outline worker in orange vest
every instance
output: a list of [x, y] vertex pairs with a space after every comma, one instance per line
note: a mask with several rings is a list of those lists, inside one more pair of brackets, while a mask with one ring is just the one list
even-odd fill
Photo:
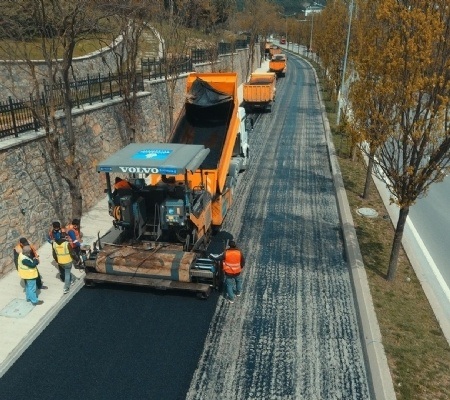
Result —
[[116, 177], [115, 180], [113, 196], [115, 193], [115, 191], [120, 190], [132, 190], [132, 187], [130, 183], [126, 180], [119, 177]]
[[75, 264], [75, 268], [79, 269], [82, 268], [81, 250], [82, 238], [82, 234], [80, 230], [80, 219], [73, 219], [71, 223], [67, 225], [65, 229], [66, 231], [66, 238], [70, 245], [73, 250]]
[[217, 261], [222, 261], [222, 268], [224, 273], [227, 298], [230, 303], [234, 303], [235, 296], [241, 296], [243, 283], [241, 272], [245, 265], [245, 258], [241, 250], [237, 248], [235, 240], [231, 240], [229, 243], [229, 248], [219, 255], [210, 254], [210, 258]]
[[[39, 255], [36, 249], [26, 238], [22, 237], [21, 239], [20, 237], [18, 244], [15, 246], [13, 251], [14, 255], [14, 261], [16, 269], [17, 271], [18, 269], [18, 259], [23, 250], [23, 247], [28, 246], [30, 247], [32, 254], [32, 258], [36, 258], [39, 262]], [[36, 283], [37, 289], [41, 290], [48, 289], [48, 287], [44, 285], [43, 286], [42, 277], [39, 271], [36, 266], [36, 268], [38, 275], [36, 279]]]
[[61, 228], [61, 225], [59, 221], [55, 221], [52, 223], [52, 227], [51, 227], [47, 236], [47, 240], [51, 245], [57, 238], [64, 237], [66, 236], [65, 228]]

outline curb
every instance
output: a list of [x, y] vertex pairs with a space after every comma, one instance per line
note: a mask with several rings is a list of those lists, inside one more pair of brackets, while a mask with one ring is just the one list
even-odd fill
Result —
[[368, 378], [371, 397], [378, 400], [392, 400], [396, 399], [392, 378], [382, 342], [382, 338], [371, 295], [355, 229], [353, 220], [334, 147], [331, 137], [331, 131], [319, 87], [319, 80], [315, 69], [309, 61], [290, 51], [289, 53], [300, 58], [309, 64], [313, 70], [316, 82], [317, 94], [321, 104], [323, 121], [331, 168], [336, 194], [339, 215], [341, 223], [345, 250], [348, 264], [350, 268], [351, 279], [360, 331], [360, 337], [365, 361], [369, 374]]
[[7, 356], [0, 366], [0, 379], [15, 362], [52, 321], [61, 310], [75, 295], [84, 285], [84, 272], [78, 280], [76, 284], [72, 286], [70, 292], [62, 296], [44, 317], [40, 319], [29, 335], [20, 341], [19, 345], [15, 347], [13, 351]]

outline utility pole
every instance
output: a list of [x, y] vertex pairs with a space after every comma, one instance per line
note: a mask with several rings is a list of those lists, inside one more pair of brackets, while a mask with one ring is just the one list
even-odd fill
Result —
[[281, 16], [285, 18], [285, 35], [286, 45], [288, 49], [288, 29], [287, 18], [292, 17], [293, 17], [297, 14], [295, 13], [287, 15], [285, 14], [279, 13]]
[[342, 99], [344, 88], [344, 83], [346, 71], [346, 67], [347, 63], [349, 47], [351, 28], [352, 20], [353, 6], [354, 0], [351, 0], [350, 8], [349, 13], [349, 20], [345, 52], [343, 66], [342, 76], [341, 80], [341, 84], [338, 97], [338, 107], [337, 114], [336, 125], [340, 125]]
[[311, 26], [310, 39], [310, 43], [309, 48], [311, 52], [312, 50], [313, 33], [313, 26], [314, 16], [314, 12], [312, 12], [311, 15]]

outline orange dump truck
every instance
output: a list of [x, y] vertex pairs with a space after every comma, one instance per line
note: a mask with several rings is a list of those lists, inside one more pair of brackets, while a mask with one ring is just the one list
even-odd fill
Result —
[[281, 54], [282, 52], [281, 48], [275, 45], [271, 45], [269, 48], [269, 52], [271, 59], [274, 55], [278, 54]]
[[[166, 290], [171, 289], [192, 291], [204, 298], [208, 297], [212, 288], [217, 288], [222, 281], [220, 269], [205, 254], [213, 229], [220, 227], [232, 203], [239, 172], [245, 170], [249, 153], [245, 120], [245, 111], [238, 103], [236, 73], [192, 73], [187, 78], [185, 102], [171, 135], [170, 143], [131, 143], [97, 165], [97, 172], [104, 173], [107, 188], [109, 208], [116, 234], [99, 240], [102, 244], [85, 263], [85, 280], [87, 284], [106, 282], [145, 286]], [[112, 191], [111, 174], [128, 180], [130, 188]]]
[[275, 72], [278, 77], [283, 76], [285, 76], [287, 68], [287, 58], [285, 54], [277, 54], [273, 56], [269, 62], [269, 71], [271, 72]]
[[255, 73], [251, 74], [249, 81], [243, 85], [243, 105], [247, 113], [257, 110], [271, 112], [272, 104], [275, 100], [276, 88], [276, 74], [272, 72], [267, 73]]

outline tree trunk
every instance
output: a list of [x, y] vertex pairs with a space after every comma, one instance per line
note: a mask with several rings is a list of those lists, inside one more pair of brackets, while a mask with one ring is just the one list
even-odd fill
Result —
[[363, 199], [367, 199], [369, 197], [370, 185], [372, 178], [373, 163], [374, 155], [375, 151], [371, 148], [369, 153], [368, 162], [366, 176], [364, 190], [362, 197]]
[[357, 160], [357, 153], [358, 147], [356, 143], [352, 143], [351, 154], [351, 160], [354, 162], [358, 161]]
[[71, 214], [70, 219], [71, 221], [74, 217], [75, 218], [81, 219], [82, 215], [82, 196], [79, 183], [79, 179], [75, 178], [70, 181], [70, 182], [66, 179], [67, 184], [68, 183], [69, 187], [69, 191], [72, 201], [72, 216]]
[[398, 220], [393, 242], [389, 264], [387, 278], [388, 281], [392, 281], [395, 279], [397, 268], [399, 252], [400, 251], [402, 239], [407, 217], [409, 213], [409, 206], [405, 206], [407, 207], [400, 208]]

